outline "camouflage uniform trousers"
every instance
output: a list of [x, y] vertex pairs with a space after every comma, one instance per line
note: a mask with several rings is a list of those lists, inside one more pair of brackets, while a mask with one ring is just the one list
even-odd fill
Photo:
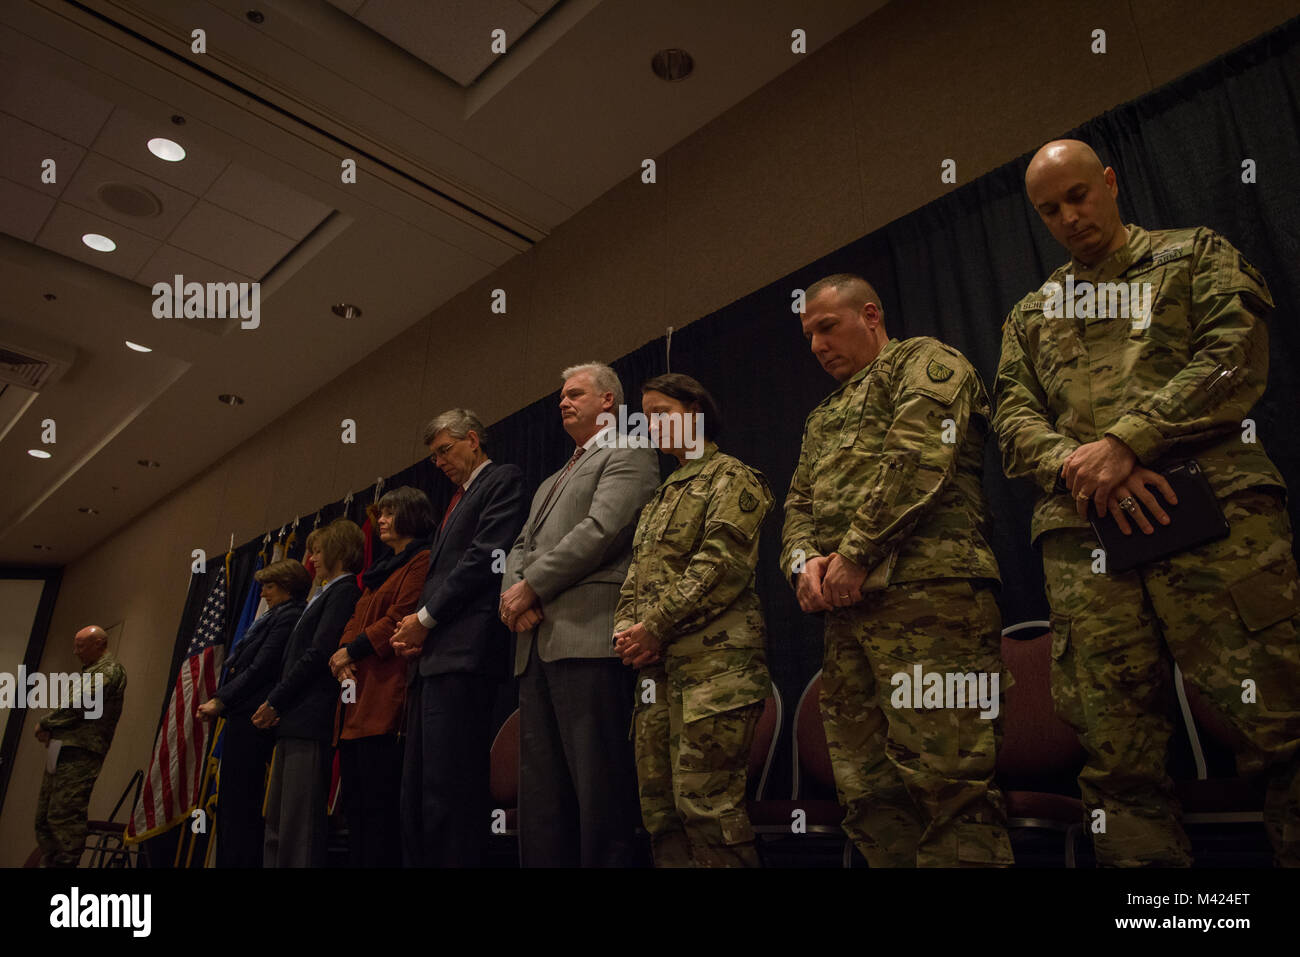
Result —
[[[643, 823], [651, 838], [655, 867], [761, 867], [746, 806], [749, 753], [763, 704], [755, 695], [767, 696], [769, 685], [765, 667], [738, 676], [744, 692], [736, 696], [691, 678], [721, 667], [712, 654], [701, 660], [646, 666], [638, 672], [632, 731]], [[720, 653], [728, 657], [761, 658], [761, 653], [731, 651]], [[747, 700], [737, 707], [728, 697]], [[652, 687], [654, 701], [645, 700]]]
[[844, 830], [872, 867], [957, 866], [1008, 866], [1014, 863], [1003, 798], [993, 779], [1000, 728], [999, 719], [980, 718], [980, 708], [893, 708], [893, 676], [901, 671], [913, 677], [915, 664], [925, 672], [999, 674], [998, 714], [1011, 676], [1000, 669], [1000, 615], [992, 590], [967, 579], [940, 579], [900, 584], [869, 593], [859, 604], [826, 613], [825, 650], [820, 703], [839, 801], [845, 809]]
[[[1093, 551], [1098, 545], [1090, 530], [1049, 531], [1041, 540], [1054, 635], [1051, 681], [1055, 709], [1077, 731], [1089, 757], [1079, 780], [1088, 820], [1098, 807], [1105, 812], [1105, 832], [1092, 834], [1099, 864], [1111, 866], [1190, 865], [1190, 845], [1179, 821], [1180, 810], [1166, 766], [1170, 736], [1170, 654], [1188, 682], [1201, 690], [1238, 733], [1237, 766], [1241, 775], [1272, 768], [1264, 819], [1279, 864], [1300, 865], [1300, 647], [1297, 643], [1300, 597], [1289, 520], [1279, 491], [1254, 487], [1219, 501], [1232, 530], [1229, 537], [1124, 573], [1092, 574]], [[1243, 681], [1255, 683], [1256, 701], [1244, 701]]]
[[35, 824], [37, 840], [52, 867], [76, 867], [82, 855], [88, 831], [88, 806], [95, 782], [102, 766], [104, 755], [81, 748], [65, 747], [60, 750], [55, 773], [45, 771], [39, 795]]

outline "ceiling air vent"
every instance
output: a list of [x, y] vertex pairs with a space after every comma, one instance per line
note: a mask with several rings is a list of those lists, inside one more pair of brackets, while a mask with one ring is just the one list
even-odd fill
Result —
[[0, 381], [34, 391], [40, 391], [50, 377], [53, 368], [51, 363], [39, 357], [28, 355], [0, 347]]
[[72, 364], [75, 354], [73, 350], [28, 330], [17, 328], [7, 323], [0, 323], [0, 385], [12, 385], [33, 392], [40, 392], [61, 376]]

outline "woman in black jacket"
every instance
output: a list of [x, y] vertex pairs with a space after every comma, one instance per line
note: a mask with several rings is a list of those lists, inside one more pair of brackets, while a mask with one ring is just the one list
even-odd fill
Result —
[[311, 557], [323, 588], [308, 604], [286, 643], [279, 682], [268, 694], [251, 721], [260, 728], [276, 727], [277, 740], [269, 786], [265, 826], [264, 867], [324, 867], [327, 862], [327, 803], [332, 761], [332, 737], [340, 687], [328, 665], [361, 593], [355, 577], [363, 561], [364, 539], [360, 527], [345, 518], [316, 531], [310, 540]]
[[255, 727], [250, 717], [279, 678], [285, 645], [304, 608], [312, 577], [299, 561], [282, 559], [253, 574], [269, 609], [252, 623], [226, 662], [222, 682], [212, 698], [199, 707], [197, 715], [206, 721], [224, 715], [216, 826], [216, 863], [218, 867], [258, 867], [262, 866], [264, 835], [262, 811], [266, 771], [275, 743], [273, 732]]

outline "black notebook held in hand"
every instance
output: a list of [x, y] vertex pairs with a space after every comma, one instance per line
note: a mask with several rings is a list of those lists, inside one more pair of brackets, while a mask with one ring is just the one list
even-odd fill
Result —
[[[1188, 460], [1161, 472], [1178, 499], [1178, 505], [1171, 505], [1154, 485], [1147, 487], [1170, 518], [1169, 525], [1162, 525], [1148, 513], [1147, 517], [1154, 530], [1150, 535], [1144, 534], [1132, 517], [1127, 517], [1133, 533], [1125, 536], [1112, 516], [1090, 517], [1090, 523], [1105, 553], [1108, 570], [1121, 572], [1229, 536], [1230, 529], [1206, 476], [1195, 460]], [[1148, 511], [1139, 501], [1138, 506]]]

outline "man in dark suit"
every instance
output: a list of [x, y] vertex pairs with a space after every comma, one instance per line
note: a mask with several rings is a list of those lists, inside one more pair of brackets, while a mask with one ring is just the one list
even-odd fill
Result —
[[614, 615], [630, 560], [631, 541], [639, 511], [659, 484], [658, 460], [649, 448], [626, 448], [611, 423], [623, 401], [621, 382], [610, 367], [593, 362], [565, 370], [560, 405], [563, 426], [576, 445], [568, 464], [540, 484], [525, 525], [508, 558], [500, 605], [501, 620], [518, 634], [514, 673], [520, 676], [521, 741], [519, 819], [522, 866], [627, 866], [635, 861], [634, 831], [639, 818], [635, 770], [629, 738], [632, 702], [631, 672], [623, 667], [613, 647]]
[[509, 631], [497, 620], [496, 607], [505, 555], [524, 520], [525, 506], [521, 471], [514, 465], [493, 463], [486, 455], [484, 426], [470, 410], [456, 408], [435, 418], [426, 428], [423, 439], [437, 465], [457, 487], [431, 546], [429, 572], [417, 612], [402, 619], [391, 645], [400, 655], [420, 658], [408, 693], [407, 732], [400, 801], [406, 866], [480, 866], [490, 825], [488, 796], [492, 709], [499, 684], [508, 674]]

